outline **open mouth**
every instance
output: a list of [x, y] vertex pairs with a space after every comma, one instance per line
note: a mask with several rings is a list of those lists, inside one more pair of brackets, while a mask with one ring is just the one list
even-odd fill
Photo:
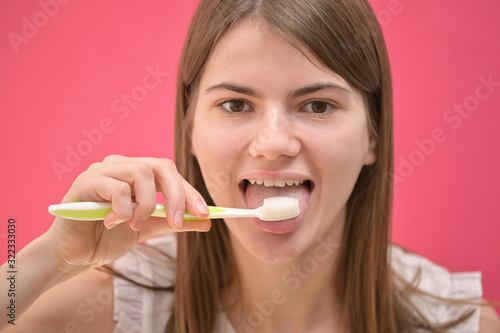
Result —
[[290, 187], [302, 185], [307, 187], [310, 193], [314, 186], [313, 182], [309, 180], [290, 179], [284, 180], [275, 180], [256, 178], [252, 178], [248, 179], [244, 179], [239, 185], [242, 192], [245, 194], [249, 185], [260, 185], [264, 187], [271, 188], [275, 187], [278, 188], [284, 188], [288, 186]]
[[270, 197], [279, 196], [292, 197], [297, 199], [299, 204], [300, 213], [297, 217], [290, 219], [278, 221], [263, 221], [256, 218], [253, 220], [262, 230], [273, 233], [281, 234], [290, 232], [296, 229], [302, 222], [306, 213], [310, 197], [314, 187], [314, 182], [307, 179], [278, 179], [248, 178], [240, 182], [239, 186], [247, 206], [250, 209], [254, 209], [263, 205], [263, 201]]
[[248, 179], [244, 179], [239, 185], [246, 202], [248, 208], [253, 209], [260, 207], [263, 203], [264, 199], [275, 196], [280, 196], [293, 197], [298, 199], [301, 210], [307, 208], [310, 195], [314, 188], [314, 184], [311, 180], [303, 179], [283, 179], [277, 180], [257, 178], [250, 178]]

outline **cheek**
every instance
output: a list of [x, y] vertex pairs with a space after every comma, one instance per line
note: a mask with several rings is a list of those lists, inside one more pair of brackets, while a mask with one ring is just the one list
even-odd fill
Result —
[[207, 188], [212, 198], [217, 205], [228, 205], [226, 196], [230, 192], [231, 186], [234, 182], [234, 173], [238, 166], [239, 146], [237, 138], [233, 137], [236, 131], [229, 131], [226, 129], [218, 127], [212, 122], [202, 119], [195, 119], [192, 136], [192, 152], [196, 158], [200, 167]]
[[209, 125], [201, 127], [194, 127], [192, 138], [192, 152], [197, 158], [201, 168], [209, 167], [216, 165], [225, 165], [230, 161], [234, 160], [236, 151], [238, 150], [237, 140], [229, 135], [234, 131], [215, 130]]
[[325, 161], [334, 165], [339, 164], [360, 164], [364, 159], [363, 157], [367, 150], [368, 143], [366, 143], [358, 137], [347, 131], [341, 131], [344, 133], [335, 133], [327, 136], [321, 142], [316, 144], [315, 152], [318, 157], [323, 156]]
[[338, 128], [323, 136], [320, 140], [316, 140], [315, 144], [310, 151], [315, 155], [314, 160], [319, 161], [318, 170], [323, 173], [323, 180], [328, 182], [335, 181], [350, 182], [356, 179], [369, 154], [369, 141], [368, 134], [363, 131], [366, 128], [362, 126], [349, 126], [351, 127]]
[[214, 158], [224, 157], [229, 151], [235, 143], [235, 141], [232, 137], [234, 132], [225, 124], [219, 119], [217, 119], [217, 114], [204, 109], [203, 104], [203, 99], [198, 103], [201, 104], [200, 109], [196, 109], [194, 114], [192, 136], [192, 153], [200, 159], [203, 156], [214, 156]]

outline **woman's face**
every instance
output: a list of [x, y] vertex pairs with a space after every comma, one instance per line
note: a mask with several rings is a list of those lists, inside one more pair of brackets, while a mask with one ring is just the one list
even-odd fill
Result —
[[362, 167], [375, 161], [375, 145], [370, 139], [367, 120], [367, 111], [362, 94], [352, 87], [341, 77], [317, 61], [305, 48], [300, 52], [284, 42], [262, 24], [244, 19], [226, 33], [216, 47], [201, 78], [195, 110], [192, 137], [192, 152], [196, 156], [209, 191], [216, 204], [223, 207], [254, 208], [261, 206], [264, 199], [273, 196], [287, 196], [298, 198], [301, 212], [297, 218], [274, 222], [265, 222], [255, 218], [237, 219], [225, 219], [236, 251], [245, 251], [264, 262], [285, 262], [305, 254], [321, 236], [329, 234], [339, 241], [345, 219], [346, 204]]

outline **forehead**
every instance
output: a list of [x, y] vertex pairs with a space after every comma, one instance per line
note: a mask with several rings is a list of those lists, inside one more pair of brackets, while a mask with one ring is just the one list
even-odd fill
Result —
[[283, 74], [282, 79], [295, 80], [317, 80], [321, 78], [333, 80], [346, 86], [350, 86], [341, 76], [323, 64], [301, 43], [297, 41], [285, 40], [279, 36], [262, 21], [249, 18], [241, 20], [227, 31], [218, 42], [207, 62], [200, 81], [229, 79], [234, 78], [241, 80], [250, 80], [254, 78], [261, 78], [271, 73], [278, 73]]

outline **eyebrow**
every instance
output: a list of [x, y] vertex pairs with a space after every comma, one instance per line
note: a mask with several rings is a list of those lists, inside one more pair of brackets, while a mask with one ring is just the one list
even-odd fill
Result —
[[[342, 86], [337, 84], [327, 83], [320, 83], [304, 87], [291, 92], [286, 96], [289, 98], [296, 98], [311, 94], [315, 92], [320, 90], [331, 89], [336, 89], [346, 93], [352, 95], [352, 92], [348, 89]], [[253, 97], [262, 99], [263, 95], [251, 88], [227, 82], [224, 82], [211, 86], [204, 91], [207, 93], [209, 93], [215, 90], [222, 89], [233, 91], [239, 93]]]
[[327, 83], [322, 83], [318, 84], [315, 84], [301, 88], [290, 93], [288, 97], [292, 98], [296, 98], [311, 94], [315, 92], [320, 90], [331, 89], [335, 89], [339, 90], [348, 94], [352, 94], [352, 92], [348, 89], [342, 86], [337, 84]]
[[232, 83], [224, 82], [222, 83], [211, 86], [204, 92], [209, 93], [215, 90], [222, 89], [233, 91], [242, 94], [258, 98], [262, 99], [261, 98], [264, 96], [251, 88], [237, 85]]

